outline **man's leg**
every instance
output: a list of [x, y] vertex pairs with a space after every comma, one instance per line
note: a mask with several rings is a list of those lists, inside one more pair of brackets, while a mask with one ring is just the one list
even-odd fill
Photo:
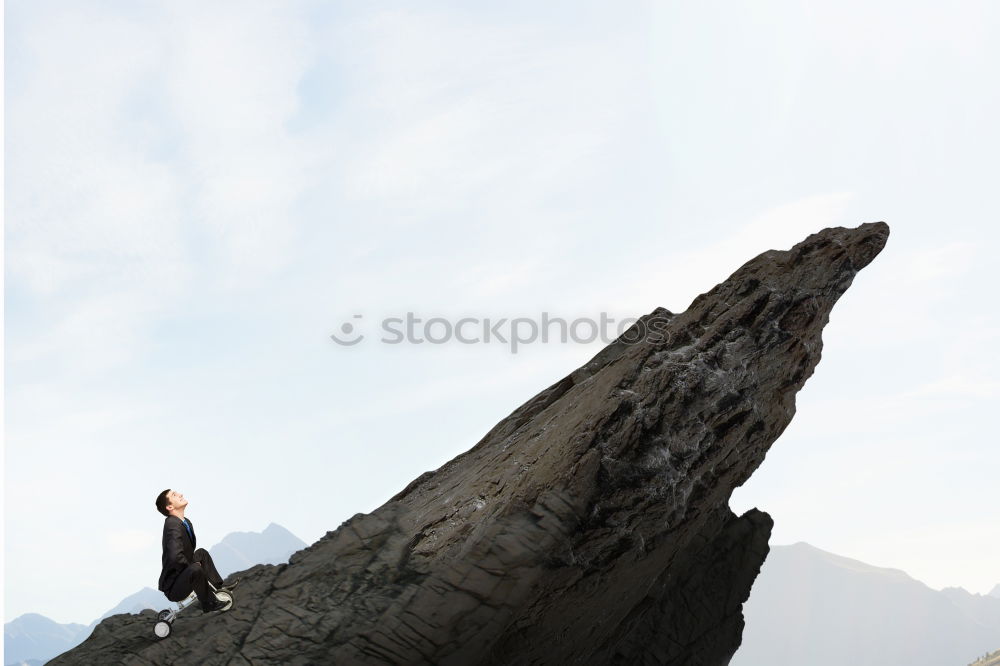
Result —
[[223, 580], [216, 568], [210, 554], [204, 549], [200, 548], [194, 551], [194, 558], [195, 562], [200, 562], [207, 578], [217, 589], [223, 584]]
[[209, 586], [207, 577], [202, 565], [198, 564], [191, 564], [178, 576], [171, 588], [167, 599], [176, 600], [183, 600], [194, 590], [203, 608], [214, 605], [218, 599]]

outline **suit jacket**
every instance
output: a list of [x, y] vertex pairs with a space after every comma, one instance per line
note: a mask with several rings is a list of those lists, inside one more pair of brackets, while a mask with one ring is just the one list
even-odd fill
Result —
[[165, 518], [162, 541], [162, 569], [158, 585], [158, 589], [163, 592], [167, 592], [179, 574], [189, 565], [194, 562], [194, 553], [196, 542], [194, 535], [193, 524], [188, 520], [191, 530], [191, 535], [180, 519], [172, 515]]

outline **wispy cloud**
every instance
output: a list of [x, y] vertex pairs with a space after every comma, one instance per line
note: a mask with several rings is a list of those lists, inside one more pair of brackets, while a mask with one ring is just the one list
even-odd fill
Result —
[[[351, 100], [368, 115], [377, 132], [364, 137], [364, 150], [359, 151], [350, 172], [349, 195], [397, 202], [438, 215], [475, 197], [481, 207], [525, 208], [574, 182], [603, 148], [623, 134], [621, 122], [634, 95], [634, 73], [624, 65], [636, 52], [626, 35], [613, 30], [602, 36], [553, 40], [550, 28], [505, 18], [496, 24], [481, 22], [474, 17], [413, 9], [379, 13], [355, 26], [354, 39], [366, 46], [353, 60], [368, 77], [363, 92]], [[530, 221], [511, 217], [504, 222], [510, 229], [530, 226]]]
[[664, 248], [661, 256], [654, 261], [638, 266], [627, 274], [619, 276], [614, 286], [592, 296], [596, 302], [616, 302], [623, 311], [643, 314], [660, 305], [678, 313], [685, 310], [696, 296], [709, 290], [737, 269], [750, 258], [769, 249], [787, 249], [808, 235], [828, 226], [857, 226], [844, 219], [844, 212], [852, 197], [851, 193], [828, 193], [780, 204], [759, 213], [748, 222], [730, 221], [732, 230], [701, 247], [686, 249]]

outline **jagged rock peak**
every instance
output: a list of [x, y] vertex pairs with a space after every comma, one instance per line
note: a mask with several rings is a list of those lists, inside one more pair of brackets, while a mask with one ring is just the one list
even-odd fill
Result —
[[372, 513], [356, 515], [281, 566], [257, 566], [244, 573], [234, 610], [213, 616], [181, 615], [170, 638], [158, 643], [152, 639], [152, 613], [108, 618], [83, 645], [50, 663], [221, 664], [632, 664], [725, 665], [740, 643], [743, 624], [741, 609], [768, 550], [771, 517], [754, 509], [737, 518], [727, 507], [732, 490], [746, 481], [794, 415], [796, 394], [821, 360], [821, 334], [834, 304], [886, 243], [889, 227], [880, 221], [853, 228], [826, 228], [785, 251], [768, 251], [752, 259], [677, 315], [658, 307], [584, 365], [530, 399], [494, 427], [473, 448], [434, 471], [425, 473]]

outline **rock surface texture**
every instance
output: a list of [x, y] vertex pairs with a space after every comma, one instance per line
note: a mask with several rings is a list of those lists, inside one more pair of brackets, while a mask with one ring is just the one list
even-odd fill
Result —
[[171, 637], [157, 643], [152, 636], [153, 612], [105, 619], [86, 642], [50, 664], [415, 664], [438, 665], [596, 664], [725, 665], [741, 643], [743, 605], [767, 553], [772, 519], [754, 508], [737, 518], [727, 506], [732, 490], [747, 480], [794, 415], [796, 394], [821, 360], [821, 333], [837, 300], [886, 243], [889, 227], [880, 222], [822, 230], [786, 251], [768, 251], [749, 261], [678, 315], [658, 307], [584, 365], [524, 403], [470, 449], [433, 472], [423, 474], [373, 513], [356, 515], [281, 566], [261, 565], [244, 572], [233, 611], [204, 616], [194, 608], [177, 618]]

